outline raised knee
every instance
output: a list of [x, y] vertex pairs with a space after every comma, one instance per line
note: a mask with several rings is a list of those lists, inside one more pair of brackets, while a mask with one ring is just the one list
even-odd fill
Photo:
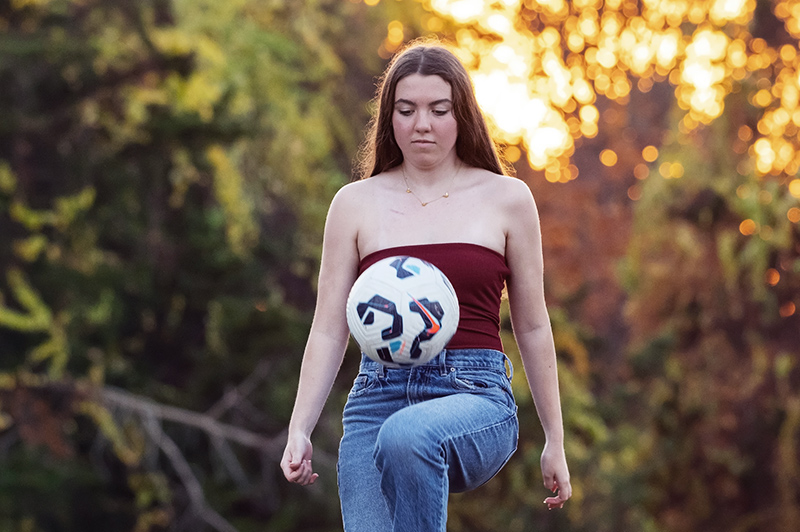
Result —
[[409, 465], [411, 461], [419, 460], [428, 461], [440, 461], [444, 459], [444, 453], [442, 445], [436, 440], [435, 436], [425, 429], [420, 423], [397, 422], [391, 418], [384, 423], [378, 434], [374, 455], [377, 466], [382, 469], [387, 462]]

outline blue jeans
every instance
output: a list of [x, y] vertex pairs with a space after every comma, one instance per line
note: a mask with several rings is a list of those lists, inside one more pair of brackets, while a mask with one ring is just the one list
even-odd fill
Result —
[[485, 483], [499, 471], [516, 449], [518, 434], [517, 410], [506, 371], [506, 356], [501, 352], [488, 349], [444, 350], [428, 363], [413, 368], [391, 369], [364, 357], [344, 409], [343, 420], [344, 431], [339, 450], [338, 479], [345, 532], [444, 532], [446, 528], [448, 493], [473, 489]]

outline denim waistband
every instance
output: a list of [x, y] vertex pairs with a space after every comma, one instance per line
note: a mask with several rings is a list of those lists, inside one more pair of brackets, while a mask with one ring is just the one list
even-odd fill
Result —
[[378, 370], [380, 375], [384, 375], [386, 371], [409, 371], [415, 369], [439, 369], [441, 374], [445, 374], [453, 368], [499, 370], [504, 371], [510, 381], [513, 376], [513, 365], [505, 353], [492, 349], [479, 348], [475, 349], [445, 349], [435, 357], [426, 363], [407, 368], [389, 368], [367, 357], [362, 354], [361, 371]]

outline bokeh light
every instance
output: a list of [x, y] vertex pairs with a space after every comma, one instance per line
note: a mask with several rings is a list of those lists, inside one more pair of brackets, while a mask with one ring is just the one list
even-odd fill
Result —
[[642, 157], [645, 161], [650, 162], [654, 162], [658, 157], [659, 151], [655, 146], [649, 145], [642, 150]]
[[604, 149], [600, 154], [600, 161], [603, 165], [611, 167], [617, 164], [618, 158], [617, 154], [613, 150], [609, 149]]
[[757, 224], [751, 219], [746, 219], [740, 223], [739, 229], [742, 234], [746, 236], [752, 235], [756, 233], [758, 229]]
[[[741, 176], [772, 177], [789, 187], [790, 194], [800, 199], [800, 180], [792, 178], [800, 172], [800, 57], [796, 43], [773, 46], [748, 31], [756, 8], [756, 0], [670, 1], [530, 0], [420, 0], [438, 21], [449, 20], [461, 28], [455, 35], [456, 50], [472, 72], [479, 103], [497, 125], [501, 144], [520, 146], [532, 168], [542, 171], [549, 182], [568, 182], [579, 174], [569, 170], [577, 139], [596, 137], [604, 123], [596, 104], [599, 96], [625, 106], [633, 89], [648, 93], [657, 82], [670, 81], [677, 104], [684, 114], [677, 130], [685, 135], [718, 119], [725, 111], [726, 97], [740, 91], [757, 112], [754, 122], [733, 124], [732, 154], [739, 158], [736, 168]], [[640, 180], [655, 172], [667, 179], [680, 179], [686, 170], [676, 161], [659, 161], [658, 146], [648, 146], [641, 152], [645, 163], [659, 163], [655, 168], [636, 166], [633, 174]], [[768, 5], [791, 37], [800, 39], [800, 1], [778, 0]], [[401, 32], [390, 27], [384, 47], [389, 50]], [[613, 166], [610, 152], [600, 159], [605, 166]], [[757, 228], [744, 224], [741, 232], [754, 235]]]

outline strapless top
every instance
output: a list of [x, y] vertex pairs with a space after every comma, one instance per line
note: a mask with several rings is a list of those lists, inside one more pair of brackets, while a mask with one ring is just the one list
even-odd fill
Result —
[[454, 242], [445, 243], [413, 245], [388, 248], [371, 253], [362, 258], [359, 264], [359, 275], [377, 261], [393, 256], [413, 256], [432, 263], [446, 275], [455, 289], [459, 302], [460, 318], [457, 331], [446, 347], [450, 349], [484, 348], [502, 351], [503, 347], [499, 334], [500, 328], [500, 318], [499, 314], [502, 292], [510, 272], [504, 256], [491, 249], [477, 244]]

